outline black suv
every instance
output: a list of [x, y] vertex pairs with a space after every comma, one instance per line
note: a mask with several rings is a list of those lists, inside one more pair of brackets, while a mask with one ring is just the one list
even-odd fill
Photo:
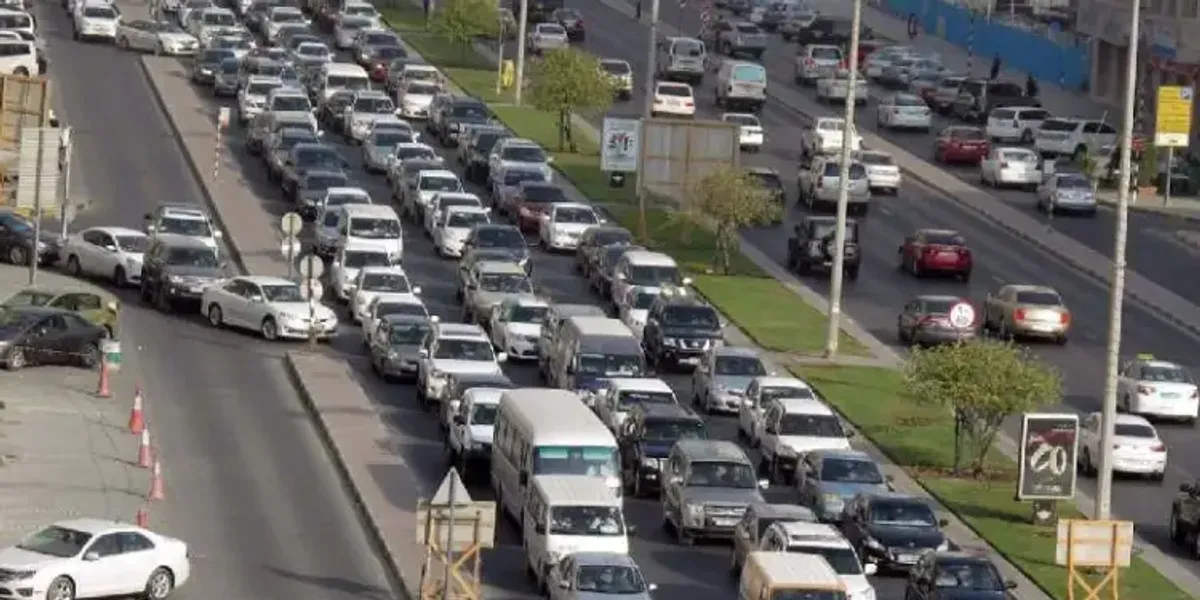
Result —
[[650, 306], [644, 331], [644, 348], [649, 363], [659, 369], [665, 369], [683, 364], [698, 365], [707, 351], [714, 346], [723, 342], [721, 321], [718, 313], [713, 307], [694, 297], [681, 288], [667, 288]]
[[152, 239], [144, 256], [140, 294], [142, 300], [151, 303], [160, 310], [168, 313], [178, 304], [188, 302], [198, 303], [205, 288], [225, 276], [225, 269], [216, 249], [196, 238], [174, 234], [157, 234]]
[[672, 447], [679, 439], [704, 439], [708, 437], [706, 425], [703, 419], [688, 408], [675, 404], [639, 404], [633, 408], [617, 433], [622, 465], [622, 482], [626, 490], [635, 497], [643, 497], [660, 489], [663, 466]]
[[[806, 27], [797, 31], [793, 38], [800, 46], [812, 44], [825, 44], [843, 46], [848, 45], [851, 36], [852, 22], [845, 17], [819, 16]], [[863, 39], [869, 39], [869, 29], [863, 27], [864, 35], [859, 36]]]
[[[835, 251], [836, 218], [828, 216], [806, 216], [801, 223], [794, 227], [794, 233], [788, 242], [787, 267], [801, 275], [814, 271], [827, 270], [832, 267]], [[859, 229], [857, 221], [849, 218], [846, 222], [846, 233], [844, 249], [844, 275], [852, 280], [857, 279], [862, 255], [859, 250]]]

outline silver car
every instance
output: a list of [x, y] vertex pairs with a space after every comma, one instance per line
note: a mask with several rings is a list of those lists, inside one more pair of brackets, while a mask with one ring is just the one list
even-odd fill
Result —
[[340, 19], [334, 30], [334, 41], [335, 47], [339, 50], [346, 50], [352, 48], [359, 32], [376, 26], [376, 20], [364, 17], [347, 16]]
[[657, 585], [646, 583], [635, 561], [627, 554], [603, 552], [576, 552], [565, 557], [552, 566], [548, 580], [549, 600], [606, 600], [618, 595], [621, 600], [651, 600], [650, 592], [657, 590]]
[[1093, 217], [1097, 211], [1097, 205], [1094, 186], [1092, 180], [1080, 173], [1063, 172], [1050, 175], [1038, 188], [1038, 199], [1037, 206], [1039, 210], [1051, 214], [1059, 212], [1070, 213], [1082, 213]]
[[395, 129], [378, 129], [373, 131], [363, 140], [362, 149], [364, 168], [368, 173], [385, 173], [391, 163], [397, 145], [416, 142], [413, 130]]
[[433, 321], [426, 317], [407, 314], [393, 314], [383, 318], [377, 326], [377, 331], [370, 344], [371, 364], [373, 371], [384, 379], [396, 379], [415, 380], [420, 358], [419, 354], [422, 341], [431, 330]]
[[539, 23], [527, 36], [526, 46], [527, 50], [535, 54], [541, 54], [547, 51], [565, 48], [569, 45], [569, 40], [567, 30], [557, 23]]
[[535, 295], [532, 283], [524, 270], [516, 262], [500, 261], [484, 261], [476, 264], [467, 275], [463, 292], [463, 322], [473, 323], [489, 318], [492, 307], [511, 297], [520, 296], [531, 297]]
[[238, 93], [240, 64], [238, 59], [234, 58], [229, 58], [222, 61], [214, 73], [213, 80], [213, 95], [219, 97], [230, 97], [234, 96]]
[[766, 368], [756, 351], [747, 348], [722, 346], [711, 349], [693, 373], [693, 403], [701, 407], [706, 412], [736, 413], [746, 401], [746, 390], [754, 378], [768, 375]]

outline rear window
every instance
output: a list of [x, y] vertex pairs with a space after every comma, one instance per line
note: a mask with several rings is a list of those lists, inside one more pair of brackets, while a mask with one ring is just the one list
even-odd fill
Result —
[[943, 245], [962, 246], [966, 245], [965, 239], [959, 234], [951, 232], [926, 232], [925, 237], [926, 243]]
[[556, 186], [540, 185], [534, 185], [532, 186], [526, 185], [523, 190], [524, 200], [536, 203], [551, 203], [562, 202], [565, 200], [561, 189]]
[[1049, 131], [1072, 132], [1076, 129], [1078, 124], [1076, 122], [1058, 119], [1050, 119], [1043, 122], [1040, 129], [1043, 131]]
[[1059, 306], [1062, 304], [1061, 299], [1057, 294], [1051, 292], [1039, 291], [1024, 291], [1016, 293], [1016, 302], [1023, 304], [1055, 306]]
[[1154, 429], [1150, 426], [1142, 424], [1127, 424], [1117, 423], [1115, 426], [1115, 436], [1128, 437], [1149, 439], [1153, 439], [1157, 437]]
[[811, 58], [821, 60], [840, 60], [842, 57], [841, 52], [838, 48], [824, 47], [820, 47], [816, 48], [810, 48], [810, 54]]
[[704, 54], [704, 47], [701, 42], [694, 40], [676, 40], [672, 47], [672, 53], [679, 56], [698, 57]]
[[895, 98], [894, 105], [905, 107], [925, 107], [926, 105], [924, 101], [919, 98], [912, 96], [899, 96]]
[[1014, 111], [1007, 109], [997, 109], [992, 112], [991, 117], [996, 119], [1007, 120], [1011, 120], [1016, 118]]
[[755, 65], [739, 65], [732, 70], [732, 78], [741, 82], [766, 83], [766, 72], [763, 67]]
[[692, 92], [690, 88], [684, 85], [672, 84], [664, 84], [658, 86], [657, 91], [659, 95], [679, 97], [692, 97]]
[[[851, 180], [861, 179], [866, 177], [865, 167], [859, 163], [855, 163], [850, 166], [849, 172]], [[825, 164], [824, 177], [838, 177], [841, 165], [835, 162], [830, 162]]]
[[867, 165], [889, 166], [896, 164], [890, 155], [879, 153], [863, 153], [860, 157], [860, 161]]
[[977, 128], [954, 128], [949, 131], [949, 137], [958, 140], [982, 140], [986, 138], [983, 131]]

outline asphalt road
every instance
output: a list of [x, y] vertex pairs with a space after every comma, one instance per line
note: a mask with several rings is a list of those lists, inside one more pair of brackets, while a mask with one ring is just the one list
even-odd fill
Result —
[[[142, 377], [151, 428], [164, 458], [168, 501], [151, 507], [151, 524], [192, 544], [194, 577], [180, 592], [181, 598], [292, 598], [381, 599], [391, 597], [386, 580], [319, 440], [284, 371], [281, 356], [285, 348], [209, 330], [198, 318], [169, 317], [140, 306], [135, 294], [124, 293], [123, 329], [126, 352], [138, 347], [135, 363]], [[69, 22], [55, 2], [37, 5], [41, 33], [47, 38], [54, 86], [63, 119], [76, 129], [75, 187], [92, 205], [73, 225], [77, 228], [98, 225], [140, 226], [142, 216], [160, 202], [200, 203], [202, 194], [134, 56], [109, 46], [72, 42]], [[138, 7], [123, 5], [127, 16]]]

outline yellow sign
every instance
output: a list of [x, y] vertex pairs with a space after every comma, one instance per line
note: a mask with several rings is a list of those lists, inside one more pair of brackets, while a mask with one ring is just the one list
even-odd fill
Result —
[[515, 79], [515, 63], [511, 60], [503, 60], [500, 76], [501, 86], [506, 89], [512, 87]]
[[1192, 87], [1176, 86], [1159, 86], [1157, 96], [1156, 122], [1155, 133], [1155, 145], [1161, 147], [1183, 148], [1188, 146], [1193, 112], [1193, 101], [1194, 91]]

